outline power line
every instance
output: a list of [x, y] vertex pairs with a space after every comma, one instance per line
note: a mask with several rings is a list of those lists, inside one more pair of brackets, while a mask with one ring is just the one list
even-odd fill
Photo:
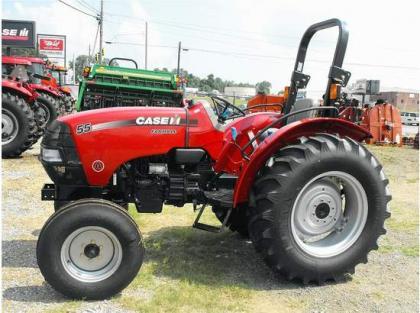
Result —
[[63, 4], [75, 10], [88, 16], [90, 16], [96, 19], [99, 17], [96, 16], [86, 12], [71, 5], [67, 3], [62, 0], [56, 0]]
[[[231, 56], [249, 58], [283, 60], [293, 61], [296, 59], [293, 57], [287, 57], [267, 55], [255, 54], [245, 53], [232, 51], [210, 50], [211, 49], [193, 48], [185, 47], [186, 50], [200, 52]], [[345, 62], [345, 65], [350, 66], [359, 66], [381, 68], [397, 69], [412, 70], [420, 70], [420, 68], [414, 67], [403, 66], [395, 65], [389, 65], [375, 64], [352, 62]], [[138, 46], [143, 46], [145, 45], [140, 43], [122, 42], [115, 42], [105, 41], [105, 43], [118, 44]], [[318, 63], [327, 64], [331, 62], [327, 60], [310, 59], [308, 63]], [[149, 45], [149, 47], [169, 48], [173, 49], [177, 49], [179, 47], [167, 45]]]
[[[145, 46], [145, 44], [139, 43], [124, 42], [112, 41], [105, 41], [105, 43], [110, 44], [120, 44], [124, 45], [141, 46]], [[166, 48], [177, 49], [177, 47], [176, 46], [164, 45], [152, 45], [148, 44], [148, 47], [153, 47]]]
[[96, 14], [99, 14], [99, 11], [94, 7], [82, 0], [76, 0], [78, 3], [87, 9], [92, 11]]
[[[95, 54], [94, 53], [96, 52], [94, 52], [96, 48], [96, 44], [99, 31], [100, 27], [98, 23], [97, 31], [95, 37], [93, 49], [91, 53]], [[91, 54], [89, 57], [91, 58]]]
[[[252, 57], [261, 58], [279, 59], [284, 60], [296, 60], [292, 57], [272, 56], [270, 55], [250, 54], [251, 53], [233, 52], [216, 50], [212, 50], [196, 48], [187, 48], [188, 50], [193, 51], [197, 51], [201, 52], [218, 54], [225, 55]], [[420, 68], [396, 65], [369, 64], [369, 63], [345, 62], [346, 65], [353, 66], [362, 66], [371, 67], [386, 68], [395, 69], [416, 70], [420, 70]], [[319, 63], [330, 63], [330, 61], [324, 60], [317, 60], [311, 59], [310, 62]]]
[[[278, 43], [253, 37], [245, 36], [238, 36], [237, 33], [253, 34], [263, 36], [267, 36], [275, 38], [283, 38], [287, 39], [300, 40], [301, 37], [297, 36], [280, 35], [257, 32], [253, 31], [249, 31], [238, 29], [232, 29], [220, 28], [212, 26], [199, 25], [193, 24], [187, 24], [183, 22], [170, 21], [152, 20], [147, 21], [150, 23], [155, 24], [159, 24], [171, 27], [183, 29], [200, 32], [200, 33], [204, 32], [235, 38], [241, 40], [245, 40], [253, 42], [262, 42], [268, 44], [281, 46], [286, 47], [295, 47], [295, 45], [289, 45], [282, 43]], [[110, 16], [120, 17], [137, 20], [145, 21], [144, 19], [124, 14], [106, 13]], [[336, 41], [330, 40], [323, 40], [317, 39], [316, 42], [321, 43], [333, 44]], [[400, 51], [409, 52], [405, 49], [403, 50], [395, 49], [390, 49], [386, 47], [381, 47], [382, 50], [397, 51], [402, 52]], [[379, 47], [375, 47], [376, 49]]]

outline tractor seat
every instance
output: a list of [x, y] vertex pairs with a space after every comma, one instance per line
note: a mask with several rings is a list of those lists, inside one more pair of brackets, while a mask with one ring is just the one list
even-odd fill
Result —
[[[315, 103], [313, 99], [300, 99], [295, 102], [295, 104], [290, 112], [292, 112], [304, 109], [309, 108], [315, 107]], [[287, 118], [287, 122], [290, 123], [306, 118], [311, 118], [316, 116], [317, 112], [316, 110], [312, 110], [314, 111], [309, 111], [300, 113]]]

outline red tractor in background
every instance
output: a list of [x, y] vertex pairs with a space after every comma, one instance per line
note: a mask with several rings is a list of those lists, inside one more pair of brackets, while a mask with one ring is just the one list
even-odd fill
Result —
[[49, 82], [52, 87], [59, 90], [61, 94], [62, 102], [63, 102], [62, 111], [64, 108], [64, 113], [72, 113], [74, 109], [75, 101], [76, 101], [73, 96], [69, 87], [65, 86], [66, 82], [65, 78], [67, 74], [67, 70], [65, 67], [56, 65], [48, 65], [47, 69], [49, 73], [48, 75], [52, 78]]
[[25, 78], [27, 85], [31, 89], [36, 91], [39, 99], [42, 104], [42, 108], [45, 112], [47, 123], [48, 125], [60, 115], [61, 95], [58, 89], [51, 86], [50, 79], [47, 75], [46, 77], [47, 71], [46, 63], [43, 59], [35, 57], [13, 56], [2, 56], [3, 69], [6, 68], [7, 72], [3, 71], [3, 74], [10, 75], [14, 67], [18, 64], [23, 61], [29, 62], [29, 65], [26, 66], [27, 74]]
[[[2, 62], [2, 152], [2, 157], [16, 157], [26, 150], [38, 140], [43, 134], [47, 124], [48, 115], [46, 111], [47, 104], [39, 95], [29, 82], [28, 69], [32, 63], [23, 59], [18, 59], [11, 57], [3, 57]], [[30, 74], [36, 77], [37, 74]]]
[[[39, 133], [39, 129], [36, 123], [35, 113], [37, 109], [35, 102], [38, 95], [18, 79], [9, 78], [2, 74], [2, 157], [16, 157], [29, 148], [36, 140], [36, 138]], [[3, 64], [3, 73], [5, 72]], [[26, 62], [22, 61], [26, 66]]]

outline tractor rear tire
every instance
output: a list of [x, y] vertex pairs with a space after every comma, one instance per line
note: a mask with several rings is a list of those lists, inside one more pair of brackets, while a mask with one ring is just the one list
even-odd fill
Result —
[[301, 139], [301, 143], [282, 148], [274, 157], [269, 160], [256, 177], [251, 198], [255, 199], [255, 207], [251, 207], [250, 213], [249, 232], [257, 251], [261, 252], [265, 261], [274, 271], [282, 274], [289, 280], [297, 279], [306, 284], [310, 282], [321, 283], [330, 280], [340, 280], [348, 273], [354, 273], [355, 266], [361, 263], [367, 263], [367, 256], [370, 251], [378, 249], [377, 239], [386, 232], [383, 221], [391, 215], [387, 208], [391, 197], [387, 187], [388, 182], [377, 159], [359, 143], [349, 138], [342, 138], [327, 134], [319, 134], [313, 137]]
[[[233, 232], [238, 232], [242, 237], [247, 238], [249, 237], [248, 226], [248, 221], [247, 208], [239, 207], [233, 210], [227, 222], [226, 226]], [[218, 219], [222, 224], [227, 214], [227, 210], [213, 205], [212, 210]]]
[[54, 121], [58, 116], [59, 112], [59, 101], [48, 94], [43, 92], [41, 92], [38, 97], [37, 100], [39, 104], [40, 108], [45, 112], [42, 113], [46, 118], [45, 128], [49, 126], [53, 120]]
[[5, 158], [18, 157], [32, 145], [37, 127], [34, 118], [34, 114], [26, 101], [22, 97], [6, 92], [2, 93], [2, 157]]
[[144, 255], [144, 249], [140, 232], [134, 220], [121, 208], [110, 201], [95, 199], [83, 199], [71, 203], [57, 211], [47, 220], [40, 233], [37, 245], [37, 258], [39, 267], [46, 281], [65, 296], [75, 299], [87, 299], [96, 300], [109, 298], [124, 289], [136, 276], [142, 264]]

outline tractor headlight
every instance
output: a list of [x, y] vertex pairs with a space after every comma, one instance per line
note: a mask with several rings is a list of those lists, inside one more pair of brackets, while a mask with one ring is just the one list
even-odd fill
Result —
[[57, 149], [42, 148], [41, 151], [41, 157], [43, 161], [48, 162], [62, 162], [62, 157], [61, 159], [60, 151]]

